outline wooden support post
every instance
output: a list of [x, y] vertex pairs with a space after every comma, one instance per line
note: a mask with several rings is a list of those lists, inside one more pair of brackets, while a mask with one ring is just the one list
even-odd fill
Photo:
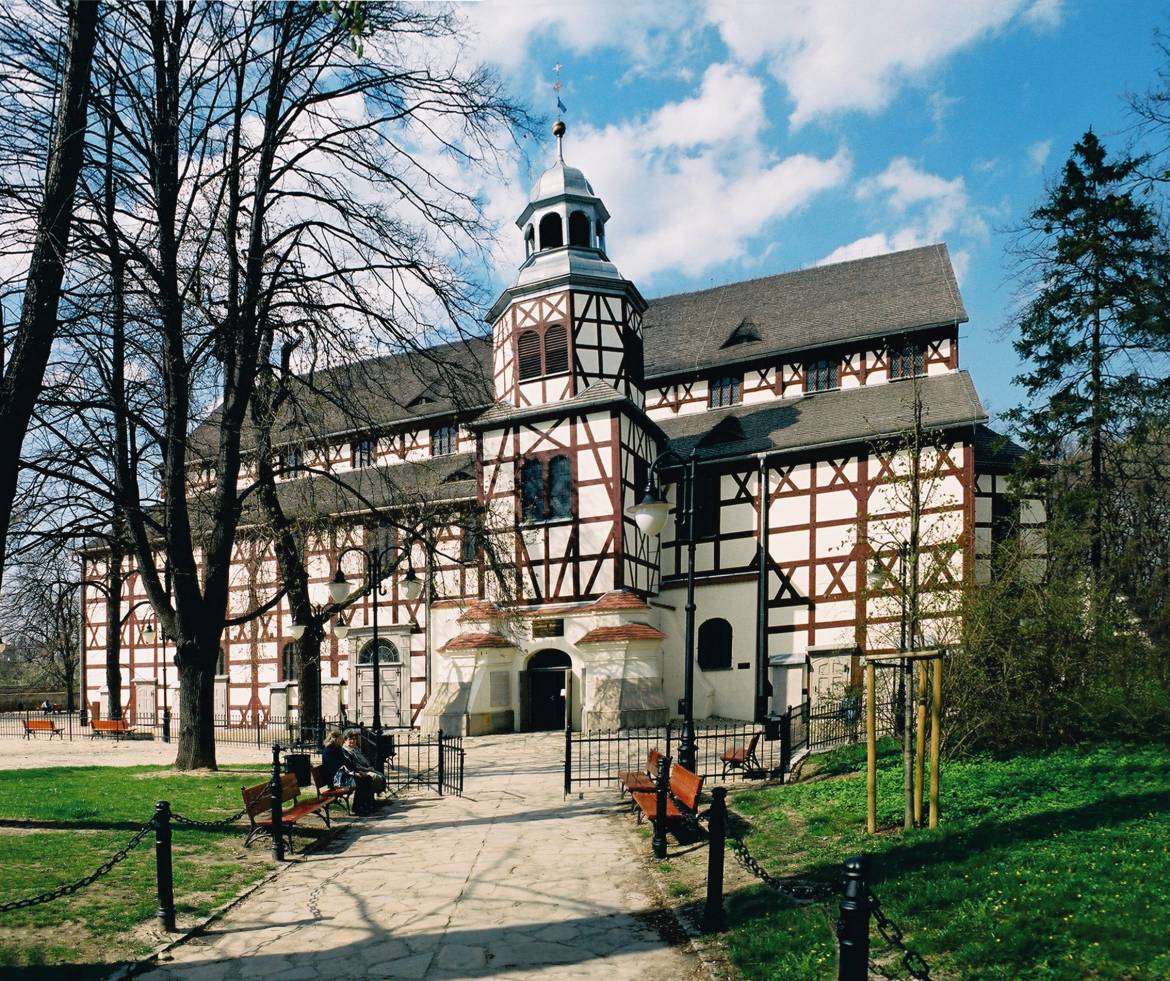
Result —
[[928, 661], [919, 661], [914, 665], [917, 675], [916, 747], [914, 799], [914, 822], [917, 827], [923, 827], [924, 774], [926, 742], [928, 671]]
[[877, 784], [876, 779], [876, 700], [875, 667], [872, 661], [867, 661], [865, 671], [866, 695], [866, 734], [867, 756], [867, 832], [871, 834], [876, 833]]
[[929, 828], [936, 828], [939, 823], [940, 737], [942, 694], [942, 658], [935, 658], [931, 663], [932, 672], [930, 754], [931, 752], [931, 783], [929, 803]]

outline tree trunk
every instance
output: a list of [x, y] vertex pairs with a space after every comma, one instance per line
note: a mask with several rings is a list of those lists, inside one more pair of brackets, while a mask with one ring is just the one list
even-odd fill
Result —
[[124, 552], [116, 522], [110, 550], [107, 602], [107, 623], [105, 652], [106, 664], [105, 669], [109, 719], [122, 719], [120, 656], [122, 593], [122, 567]]
[[96, 38], [98, 3], [90, 0], [71, 0], [69, 7], [69, 43], [60, 90], [60, 107], [55, 126], [56, 138], [51, 150], [44, 197], [37, 223], [20, 316], [10, 361], [0, 384], [0, 577], [5, 563], [7, 536], [16, 489], [21, 447], [41, 388], [55, 333], [77, 183], [83, 159], [91, 62]]
[[180, 700], [180, 715], [178, 749], [175, 766], [179, 770], [204, 769], [217, 770], [214, 735], [214, 656], [210, 668], [204, 666], [205, 658], [192, 642], [181, 642], [176, 646], [185, 654], [179, 658]]
[[318, 725], [320, 707], [319, 694], [320, 659], [324, 639], [314, 621], [308, 627], [296, 647], [296, 668], [300, 697], [300, 716], [303, 735], [309, 733], [313, 739], [318, 738]]

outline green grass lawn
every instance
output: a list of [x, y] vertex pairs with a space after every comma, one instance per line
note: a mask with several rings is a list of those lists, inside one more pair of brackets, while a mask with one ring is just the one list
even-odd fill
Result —
[[[865, 835], [864, 748], [852, 747], [820, 759], [822, 773], [839, 774], [823, 780], [735, 793], [729, 798], [734, 810], [752, 825], [744, 840], [768, 871], [834, 880], [846, 855], [868, 854], [871, 885], [887, 914], [904, 929], [908, 942], [926, 958], [934, 978], [1012, 979], [1170, 978], [1170, 920], [1164, 915], [1170, 859], [1170, 749], [1158, 746], [1109, 746], [1024, 755], [1001, 761], [982, 758], [945, 765], [942, 777], [942, 828], [902, 832], [901, 762], [897, 745], [884, 744], [879, 773], [879, 835]], [[752, 887], [729, 897], [728, 954], [743, 976], [754, 979], [836, 977], [836, 946], [830, 929], [836, 906], [793, 908], [761, 888]], [[874, 930], [874, 953], [883, 964], [886, 950]]]
[[[262, 781], [264, 767], [239, 767], [213, 774], [186, 775], [163, 767], [137, 767], [54, 768], [35, 771], [0, 771], [0, 848], [4, 873], [0, 880], [0, 904], [43, 892], [91, 873], [151, 818], [156, 800], [170, 800], [173, 810], [195, 819], [219, 821], [241, 808], [240, 787]], [[80, 977], [83, 965], [130, 959], [148, 951], [158, 939], [152, 928], [156, 907], [153, 833], [123, 862], [96, 883], [72, 895], [42, 905], [0, 915], [0, 968], [76, 964]], [[180, 923], [208, 914], [272, 868], [263, 842], [244, 850], [242, 828], [238, 826], [220, 832], [175, 827], [173, 849], [176, 906]]]

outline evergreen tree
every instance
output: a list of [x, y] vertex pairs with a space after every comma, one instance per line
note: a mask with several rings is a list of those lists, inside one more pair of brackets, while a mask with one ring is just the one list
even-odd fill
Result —
[[1102, 570], [1108, 494], [1112, 477], [1110, 451], [1148, 428], [1166, 390], [1170, 331], [1165, 316], [1170, 261], [1153, 212], [1135, 197], [1134, 178], [1142, 161], [1130, 158], [1108, 161], [1105, 148], [1090, 129], [1074, 147], [1060, 181], [1028, 219], [1021, 239], [1031, 296], [1020, 317], [1015, 348], [1028, 367], [1017, 379], [1026, 389], [1029, 401], [1008, 414], [1035, 456], [1060, 462], [1084, 477], [1067, 484], [1078, 489], [1065, 502], [1087, 529], [1090, 567], [1096, 579]]

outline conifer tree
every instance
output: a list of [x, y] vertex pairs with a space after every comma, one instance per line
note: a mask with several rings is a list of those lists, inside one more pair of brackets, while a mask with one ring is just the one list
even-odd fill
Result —
[[1035, 456], [1058, 462], [1084, 476], [1071, 484], [1078, 489], [1065, 502], [1088, 533], [1089, 566], [1095, 579], [1101, 577], [1107, 500], [1111, 480], [1110, 451], [1149, 426], [1151, 410], [1165, 393], [1170, 336], [1166, 306], [1169, 262], [1153, 211], [1136, 197], [1135, 177], [1142, 161], [1132, 158], [1108, 159], [1104, 146], [1090, 129], [1074, 147], [1059, 182], [1028, 218], [1020, 243], [1030, 295], [1019, 321], [1015, 348], [1027, 367], [1017, 379], [1025, 388], [1029, 401], [1008, 414]]

